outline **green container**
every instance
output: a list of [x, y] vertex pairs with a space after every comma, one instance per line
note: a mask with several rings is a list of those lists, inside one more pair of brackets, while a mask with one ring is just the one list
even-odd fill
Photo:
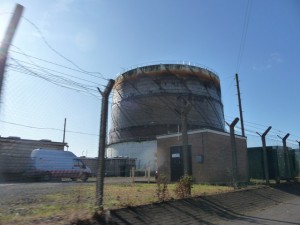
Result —
[[[288, 153], [284, 153], [283, 147], [277, 146], [266, 146], [268, 166], [269, 175], [269, 179], [277, 180], [284, 179], [292, 179], [295, 177], [299, 176], [300, 166], [300, 152], [294, 150], [288, 149]], [[248, 148], [249, 175], [250, 178], [255, 179], [265, 179], [264, 169], [263, 154], [262, 147], [256, 147], [254, 148]], [[288, 158], [289, 162], [289, 170], [285, 163]], [[287, 157], [287, 159], [284, 158]]]

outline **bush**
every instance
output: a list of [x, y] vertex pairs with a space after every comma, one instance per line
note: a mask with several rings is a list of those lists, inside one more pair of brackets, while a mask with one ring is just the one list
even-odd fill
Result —
[[189, 197], [191, 196], [192, 182], [192, 177], [190, 176], [184, 176], [180, 178], [180, 179], [176, 185], [176, 186], [174, 191], [177, 198], [184, 198]]

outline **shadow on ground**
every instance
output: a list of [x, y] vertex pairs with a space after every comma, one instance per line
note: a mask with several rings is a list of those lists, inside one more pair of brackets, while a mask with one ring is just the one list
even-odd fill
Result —
[[121, 209], [113, 210], [102, 215], [94, 217], [94, 221], [78, 221], [77, 225], [95, 224], [180, 224], [205, 224], [209, 225], [213, 224], [217, 224], [221, 221], [228, 220], [241, 220], [255, 223], [255, 217], [248, 216], [249, 213], [258, 210], [280, 204], [294, 198], [296, 196], [300, 196], [300, 183], [289, 183], [273, 186], [264, 186], [257, 188], [251, 188], [239, 190], [234, 192], [218, 194], [209, 196], [204, 196], [179, 200], [134, 207], [129, 207]]

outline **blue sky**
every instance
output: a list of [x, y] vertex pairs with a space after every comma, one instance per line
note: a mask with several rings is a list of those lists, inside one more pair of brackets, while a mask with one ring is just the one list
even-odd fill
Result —
[[[84, 1], [74, 0], [41, 1], [35, 0], [25, 0], [17, 2], [9, 0], [1, 0], [0, 5], [0, 39], [1, 41], [16, 3], [22, 4], [25, 9], [11, 48], [4, 88], [1, 98], [0, 119], [0, 135], [4, 137], [9, 136], [18, 136], [28, 139], [50, 139], [54, 141], [62, 141], [63, 118], [67, 118], [67, 130], [66, 139], [72, 151], [78, 155], [97, 156], [101, 100], [96, 90], [97, 86], [102, 89], [108, 82], [102, 77], [114, 79], [122, 71], [136, 65], [164, 62], [191, 62], [210, 68], [220, 76], [225, 119], [228, 123], [239, 116], [234, 76], [237, 71], [239, 75], [248, 147], [260, 145], [260, 138], [255, 132], [263, 133], [268, 126], [273, 126], [266, 144], [282, 145], [277, 135], [284, 136], [288, 131], [291, 135], [288, 140], [288, 145], [295, 148], [299, 145], [294, 140], [300, 140], [299, 100], [300, 66], [300, 0], [230, 0], [226, 1], [216, 0], [187, 0], [183, 1], [163, 0], [140, 1], [136, 0], [112, 0], [108, 1], [88, 0]], [[49, 68], [64, 74], [52, 73], [61, 77], [70, 79], [94, 90], [88, 92], [79, 92], [55, 85], [35, 75], [50, 76]], [[47, 44], [81, 68], [81, 72], [71, 63], [50, 49]], [[58, 77], [57, 84], [75, 88], [69, 81], [63, 81]], [[74, 69], [72, 70], [38, 60], [41, 59]], [[37, 73], [29, 75], [28, 69], [38, 66]], [[242, 58], [238, 56], [242, 45]], [[99, 72], [87, 75], [86, 71]], [[248, 22], [245, 28], [245, 17]], [[244, 33], [246, 38], [242, 39]]]

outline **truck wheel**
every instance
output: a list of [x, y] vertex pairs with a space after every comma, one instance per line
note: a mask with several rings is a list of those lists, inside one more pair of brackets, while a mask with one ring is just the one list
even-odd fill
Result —
[[43, 175], [43, 180], [46, 181], [50, 181], [52, 178], [52, 174], [50, 172], [46, 172], [44, 176]]
[[85, 182], [86, 180], [87, 182], [88, 177], [89, 176], [85, 173], [84, 173], [80, 175], [80, 179]]

